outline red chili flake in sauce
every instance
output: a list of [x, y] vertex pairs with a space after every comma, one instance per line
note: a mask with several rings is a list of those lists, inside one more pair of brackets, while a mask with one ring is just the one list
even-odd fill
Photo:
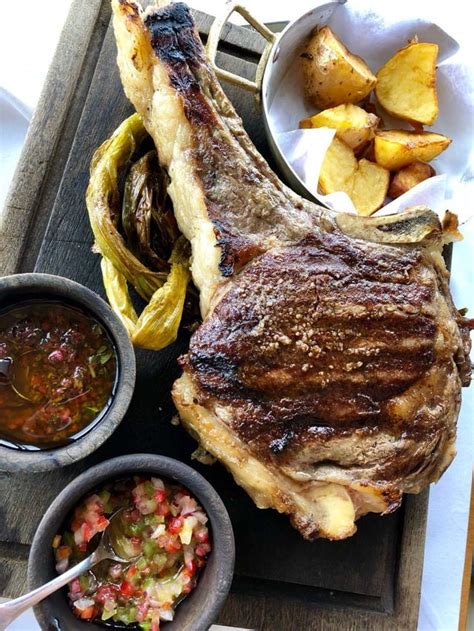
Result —
[[117, 363], [114, 348], [104, 328], [93, 318], [75, 308], [52, 302], [27, 302], [0, 312], [0, 359], [3, 367], [8, 366], [8, 373], [0, 378], [0, 438], [12, 446], [27, 445], [43, 448], [55, 447], [69, 442], [101, 416], [110, 404], [117, 373]]

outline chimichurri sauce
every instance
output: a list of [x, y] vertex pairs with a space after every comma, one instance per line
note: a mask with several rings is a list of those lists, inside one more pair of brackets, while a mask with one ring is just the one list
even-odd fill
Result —
[[9, 446], [21, 448], [51, 448], [66, 444], [84, 433], [103, 416], [111, 401], [117, 374], [117, 361], [114, 348], [104, 328], [92, 317], [73, 307], [56, 302], [31, 301], [17, 304], [0, 312], [0, 441]]

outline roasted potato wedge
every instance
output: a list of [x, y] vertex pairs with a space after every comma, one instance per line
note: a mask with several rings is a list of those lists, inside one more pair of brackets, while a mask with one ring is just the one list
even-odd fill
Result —
[[327, 127], [336, 129], [336, 136], [351, 148], [356, 151], [362, 148], [374, 135], [374, 130], [377, 126], [379, 121], [378, 117], [353, 104], [344, 104], [333, 108], [327, 109], [309, 118], [301, 120], [299, 124], [300, 128], [314, 128]]
[[435, 171], [431, 165], [423, 162], [413, 162], [396, 173], [393, 178], [389, 187], [388, 195], [393, 198], [397, 198], [421, 182], [435, 175]]
[[358, 169], [354, 176], [352, 186], [352, 191], [350, 196], [359, 215], [369, 216], [382, 207], [389, 187], [390, 175], [388, 170], [373, 162], [363, 159], [358, 162]]
[[414, 42], [399, 50], [377, 73], [377, 83], [375, 87], [375, 93], [379, 102], [386, 111], [392, 116], [415, 123], [430, 125], [436, 120], [439, 111], [436, 84], [436, 61], [439, 47], [435, 44]]
[[321, 191], [325, 194], [341, 191], [346, 193], [351, 199], [358, 213], [365, 216], [371, 215], [382, 206], [388, 189], [390, 176], [389, 171], [379, 165], [364, 159], [357, 161], [351, 148], [335, 137], [326, 154], [320, 171], [319, 184]]
[[375, 159], [378, 164], [390, 170], [398, 170], [411, 163], [419, 161], [424, 162], [428, 162], [438, 155], [449, 146], [451, 140], [443, 135], [430, 132], [418, 132], [402, 130], [388, 130], [384, 131], [376, 131], [374, 142]]
[[358, 163], [351, 148], [338, 138], [334, 138], [326, 153], [322, 164], [318, 183], [322, 193], [327, 194], [338, 191], [346, 192], [349, 196], [352, 189], [352, 179], [357, 169]]
[[357, 156], [357, 159], [361, 159], [364, 158], [372, 162], [375, 162], [374, 141], [374, 139], [371, 139], [361, 150], [356, 152]]
[[357, 103], [366, 97], [371, 91], [378, 80], [361, 57], [353, 54], [338, 40], [329, 27], [325, 27], [313, 31], [301, 56], [305, 95], [312, 104], [319, 109], [324, 109], [346, 103]]

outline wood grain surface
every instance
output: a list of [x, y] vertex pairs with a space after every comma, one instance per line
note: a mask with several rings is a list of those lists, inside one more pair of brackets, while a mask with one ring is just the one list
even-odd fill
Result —
[[[11, 597], [24, 591], [27, 553], [38, 523], [48, 504], [69, 481], [86, 468], [111, 456], [142, 451], [166, 454], [192, 464], [217, 488], [228, 508], [236, 534], [237, 552], [236, 575], [233, 588], [219, 621], [223, 624], [275, 631], [350, 629], [416, 629], [423, 557], [427, 494], [406, 498], [402, 510], [388, 517], [370, 516], [360, 520], [357, 535], [343, 542], [305, 542], [290, 526], [287, 519], [271, 511], [259, 511], [221, 466], [206, 467], [190, 459], [196, 443], [181, 428], [169, 424], [174, 411], [169, 388], [179, 373], [175, 357], [186, 349], [187, 338], [184, 333], [174, 345], [158, 353], [137, 351], [137, 387], [129, 412], [117, 431], [100, 449], [83, 461], [59, 471], [33, 475], [0, 474], [1, 517], [0, 522], [0, 592]], [[7, 204], [7, 215], [0, 234], [0, 270], [4, 273], [33, 270], [68, 276], [103, 295], [98, 257], [91, 252], [92, 239], [84, 199], [92, 151], [133, 111], [123, 94], [115, 62], [116, 53], [108, 0], [75, 0], [34, 120]], [[255, 32], [241, 27], [226, 26], [218, 65], [252, 79], [263, 42]], [[233, 87], [224, 86], [258, 149], [269, 158], [261, 117], [255, 110], [253, 96]], [[196, 12], [196, 20], [204, 39], [213, 18]]]

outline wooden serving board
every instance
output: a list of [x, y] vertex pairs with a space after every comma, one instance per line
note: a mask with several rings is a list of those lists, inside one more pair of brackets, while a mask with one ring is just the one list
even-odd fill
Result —
[[[223, 624], [273, 631], [416, 629], [423, 558], [427, 495], [407, 497], [401, 510], [388, 517], [369, 516], [360, 520], [357, 534], [344, 542], [306, 542], [291, 527], [287, 519], [270, 510], [260, 511], [219, 464], [208, 468], [190, 459], [196, 445], [184, 430], [169, 423], [174, 411], [170, 396], [170, 386], [179, 373], [175, 357], [186, 349], [187, 339], [184, 334], [173, 346], [158, 353], [137, 351], [137, 384], [131, 407], [120, 427], [107, 442], [90, 457], [74, 465], [48, 474], [0, 474], [1, 515], [0, 520], [0, 593], [12, 597], [24, 592], [28, 551], [36, 528], [49, 503], [70, 480], [93, 464], [120, 454], [142, 452], [159, 453], [175, 457], [194, 466], [217, 488], [230, 512], [236, 536], [237, 555], [234, 585], [219, 621]], [[103, 295], [98, 256], [91, 253], [92, 238], [84, 200], [91, 154], [132, 110], [122, 91], [115, 60], [116, 52], [110, 20], [109, 0], [75, 0], [34, 119], [7, 203], [0, 239], [0, 270], [3, 274], [36, 270], [70, 277]], [[218, 62], [221, 66], [252, 79], [263, 42], [257, 34], [241, 27], [226, 26]], [[269, 157], [261, 118], [254, 106], [253, 96], [236, 88], [224, 86], [258, 149]], [[204, 39], [213, 18], [197, 12], [195, 17]]]

